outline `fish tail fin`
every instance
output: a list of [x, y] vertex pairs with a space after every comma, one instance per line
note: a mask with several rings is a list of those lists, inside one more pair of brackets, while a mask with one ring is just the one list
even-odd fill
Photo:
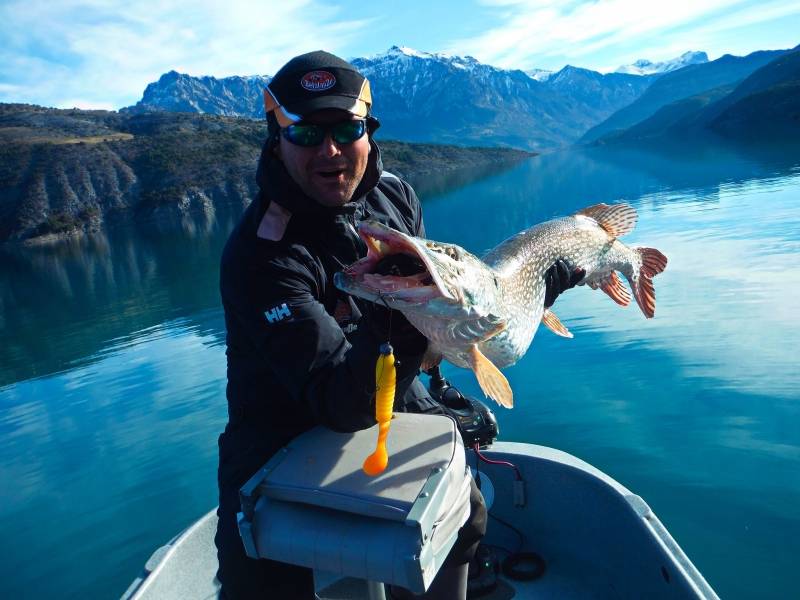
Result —
[[655, 299], [655, 292], [652, 280], [653, 277], [664, 271], [667, 265], [667, 257], [657, 249], [644, 247], [633, 248], [640, 258], [641, 264], [638, 273], [635, 274], [631, 282], [631, 286], [637, 303], [645, 316], [650, 319], [654, 316], [656, 300]]
[[635, 248], [642, 261], [641, 273], [646, 275], [651, 278], [665, 270], [668, 261], [666, 256], [658, 250], [654, 248], [642, 247]]

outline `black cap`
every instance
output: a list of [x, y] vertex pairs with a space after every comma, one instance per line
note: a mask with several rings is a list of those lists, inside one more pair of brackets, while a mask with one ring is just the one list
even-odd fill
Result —
[[267, 114], [273, 113], [280, 127], [286, 127], [301, 120], [309, 114], [315, 111], [328, 108], [342, 109], [360, 117], [369, 117], [372, 102], [369, 81], [351, 64], [334, 55], [324, 51], [316, 51], [294, 57], [278, 71], [264, 91], [265, 110]]

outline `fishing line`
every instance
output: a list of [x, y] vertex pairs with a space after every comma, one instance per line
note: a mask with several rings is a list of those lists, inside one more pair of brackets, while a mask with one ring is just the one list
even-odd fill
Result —
[[385, 298], [386, 294], [379, 291], [378, 294], [378, 299], [383, 303], [389, 314], [388, 323], [388, 327], [387, 342], [391, 341], [392, 322], [393, 310], [389, 306]]

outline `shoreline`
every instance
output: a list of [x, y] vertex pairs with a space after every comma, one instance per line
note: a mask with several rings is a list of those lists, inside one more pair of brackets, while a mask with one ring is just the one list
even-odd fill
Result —
[[[0, 213], [7, 215], [0, 224], [0, 245], [40, 246], [57, 244], [65, 240], [104, 230], [112, 221], [153, 222], [164, 226], [211, 213], [224, 206], [247, 206], [257, 193], [255, 173], [267, 129], [264, 121], [204, 114], [158, 112], [135, 115], [73, 109], [51, 109], [28, 105], [0, 104]], [[474, 179], [514, 165], [538, 154], [526, 150], [413, 143], [378, 139], [385, 169], [415, 184], [468, 171]]]

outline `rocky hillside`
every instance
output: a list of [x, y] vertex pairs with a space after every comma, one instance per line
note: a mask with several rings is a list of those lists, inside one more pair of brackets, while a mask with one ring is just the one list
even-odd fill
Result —
[[[60, 110], [27, 105], [0, 104], [0, 242], [53, 239], [86, 230], [99, 229], [117, 219], [153, 223], [159, 226], [179, 225], [194, 216], [210, 218], [222, 206], [238, 210], [247, 205], [257, 191], [254, 179], [255, 166], [267, 131], [264, 121], [199, 114], [166, 112], [130, 114], [102, 111]], [[412, 179], [424, 174], [503, 165], [529, 157], [531, 153], [509, 150], [416, 145], [386, 141], [381, 143], [387, 169]]]
[[264, 76], [233, 76], [219, 79], [214, 77], [195, 77], [171, 71], [162, 75], [157, 82], [150, 83], [146, 88], [142, 98], [136, 105], [121, 109], [122, 113], [139, 114], [156, 110], [175, 112], [190, 112], [258, 118], [264, 118], [263, 90], [272, 78]]

